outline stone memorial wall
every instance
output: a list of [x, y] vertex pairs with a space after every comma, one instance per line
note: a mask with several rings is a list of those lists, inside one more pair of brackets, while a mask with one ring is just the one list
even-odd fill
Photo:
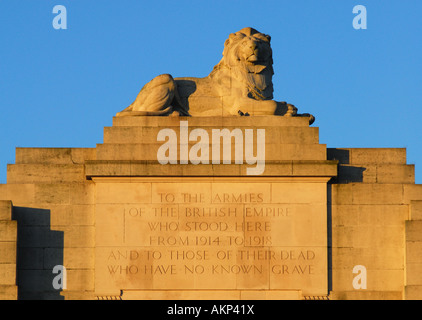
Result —
[[[113, 126], [104, 128], [104, 142], [91, 149], [17, 148], [16, 163], [8, 165], [8, 183], [0, 185], [1, 205], [1, 298], [40, 299], [368, 299], [411, 299], [420, 297], [420, 247], [422, 187], [414, 184], [414, 166], [406, 164], [405, 149], [328, 149], [318, 141], [318, 128], [309, 126], [307, 118], [265, 117], [182, 118], [174, 117], [115, 117]], [[157, 143], [158, 132], [163, 128], [172, 128], [179, 134], [180, 120], [189, 121], [189, 131], [202, 127], [206, 131], [215, 128], [265, 129], [266, 156], [271, 152], [262, 175], [247, 175], [247, 163], [216, 164], [161, 164], [151, 159], [164, 142]], [[365, 266], [367, 279], [365, 289], [354, 289], [355, 266]], [[54, 289], [53, 283], [58, 274], [52, 270], [57, 264], [66, 267], [66, 288]]]

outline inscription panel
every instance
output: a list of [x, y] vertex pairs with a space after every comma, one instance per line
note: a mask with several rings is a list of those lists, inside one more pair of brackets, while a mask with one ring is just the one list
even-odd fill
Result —
[[97, 189], [96, 218], [96, 249], [95, 288], [97, 293], [111, 293], [123, 290], [196, 290], [299, 290], [308, 295], [327, 295], [327, 244], [326, 181], [312, 182], [299, 180], [286, 182], [279, 178], [248, 180], [242, 183], [242, 178], [235, 179], [201, 178], [192, 184], [192, 179], [146, 179], [95, 180]]

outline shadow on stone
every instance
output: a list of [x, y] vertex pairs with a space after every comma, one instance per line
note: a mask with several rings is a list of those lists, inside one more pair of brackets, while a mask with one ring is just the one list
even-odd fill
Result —
[[[187, 111], [189, 111], [189, 96], [194, 93], [197, 89], [196, 83], [194, 81], [190, 80], [183, 80], [179, 79], [177, 80], [176, 81], [178, 90], [178, 94], [180, 99], [181, 108]], [[176, 111], [177, 109], [177, 105], [175, 109]]]
[[17, 243], [17, 263], [18, 267], [17, 271], [18, 299], [27, 300], [62, 300], [65, 298], [60, 295], [60, 289], [54, 289], [53, 284], [54, 278], [59, 275], [52, 272], [55, 265], [63, 265], [64, 232], [51, 230], [50, 221], [50, 210], [27, 207], [13, 207], [12, 218], [18, 222]]
[[363, 174], [366, 169], [365, 167], [361, 167], [355, 166], [350, 165], [350, 151], [347, 149], [327, 148], [327, 160], [339, 160], [338, 171], [338, 176], [333, 179], [333, 183], [340, 184], [354, 183], [359, 182], [363, 182]]
[[358, 182], [363, 182], [363, 172], [367, 169], [363, 167], [345, 166], [339, 165], [338, 170], [338, 176], [336, 180], [336, 183], [340, 184], [344, 184]]
[[350, 162], [350, 151], [347, 149], [327, 148], [327, 160], [338, 160], [339, 162], [339, 164], [349, 164]]

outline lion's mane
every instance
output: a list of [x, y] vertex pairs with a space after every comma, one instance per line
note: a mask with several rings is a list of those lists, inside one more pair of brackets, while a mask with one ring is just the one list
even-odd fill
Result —
[[[271, 100], [273, 97], [273, 90], [272, 77], [274, 73], [273, 68], [272, 50], [270, 45], [271, 37], [259, 32], [252, 28], [244, 28], [238, 32], [230, 34], [229, 38], [225, 42], [222, 59], [214, 68], [209, 77], [222, 85], [228, 87], [237, 86], [247, 90], [247, 97], [258, 100]], [[251, 51], [250, 46], [255, 45], [259, 53], [258, 60], [252, 62], [247, 60], [248, 55]]]

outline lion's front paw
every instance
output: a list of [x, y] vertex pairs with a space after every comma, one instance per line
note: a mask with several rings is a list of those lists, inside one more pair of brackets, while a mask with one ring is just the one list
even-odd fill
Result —
[[294, 105], [288, 104], [287, 105], [287, 110], [285, 116], [291, 117], [296, 115], [298, 110]]
[[274, 114], [277, 115], [283, 116], [292, 117], [296, 115], [298, 110], [294, 105], [290, 104], [287, 103], [283, 101], [284, 102], [277, 102], [277, 108]]

